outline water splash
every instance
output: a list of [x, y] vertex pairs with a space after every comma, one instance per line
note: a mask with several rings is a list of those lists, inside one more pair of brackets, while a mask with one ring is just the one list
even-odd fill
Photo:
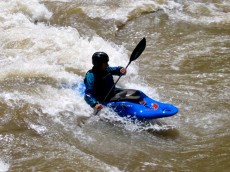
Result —
[[0, 159], [0, 172], [7, 172], [9, 169], [10, 168], [10, 164], [9, 164], [5, 162]]

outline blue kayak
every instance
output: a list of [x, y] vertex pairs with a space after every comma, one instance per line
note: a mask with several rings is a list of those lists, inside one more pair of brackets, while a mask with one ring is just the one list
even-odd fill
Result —
[[[157, 101], [150, 98], [141, 91], [140, 90], [124, 89], [117, 94], [108, 102], [101, 103], [105, 106], [113, 109], [119, 116], [123, 117], [127, 117], [136, 120], [134, 119], [141, 120], [149, 120], [159, 118], [169, 117], [174, 115], [178, 112], [178, 108], [171, 104], [162, 103]], [[83, 83], [74, 88], [74, 90], [78, 91], [82, 96], [84, 96], [85, 86]]]

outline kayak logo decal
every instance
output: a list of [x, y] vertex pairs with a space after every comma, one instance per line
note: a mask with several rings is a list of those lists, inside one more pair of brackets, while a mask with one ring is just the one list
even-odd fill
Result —
[[152, 104], [151, 104], [154, 110], [157, 110], [159, 107], [159, 105], [155, 103], [154, 103]]

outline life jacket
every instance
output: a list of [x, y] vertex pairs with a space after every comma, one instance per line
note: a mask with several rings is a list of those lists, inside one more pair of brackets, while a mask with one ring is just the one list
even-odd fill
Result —
[[[96, 99], [102, 102], [105, 98], [109, 92], [112, 87], [114, 86], [114, 82], [112, 74], [107, 70], [101, 71], [95, 70], [94, 68], [89, 71], [90, 72], [92, 72], [94, 76], [95, 80], [94, 85], [94, 95]], [[108, 96], [106, 100], [109, 100], [113, 95], [114, 97], [114, 88], [113, 88]]]

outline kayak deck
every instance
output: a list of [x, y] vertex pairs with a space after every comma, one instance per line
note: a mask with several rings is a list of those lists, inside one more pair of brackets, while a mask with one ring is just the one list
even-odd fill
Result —
[[132, 118], [140, 120], [145, 120], [158, 118], [169, 117], [174, 115], [178, 112], [178, 108], [171, 104], [162, 103], [152, 99], [145, 95], [142, 91], [138, 90], [140, 92], [141, 96], [141, 98], [139, 100], [135, 102], [131, 101], [114, 101], [103, 103], [106, 106], [113, 109], [115, 112], [119, 114], [119, 116]]

